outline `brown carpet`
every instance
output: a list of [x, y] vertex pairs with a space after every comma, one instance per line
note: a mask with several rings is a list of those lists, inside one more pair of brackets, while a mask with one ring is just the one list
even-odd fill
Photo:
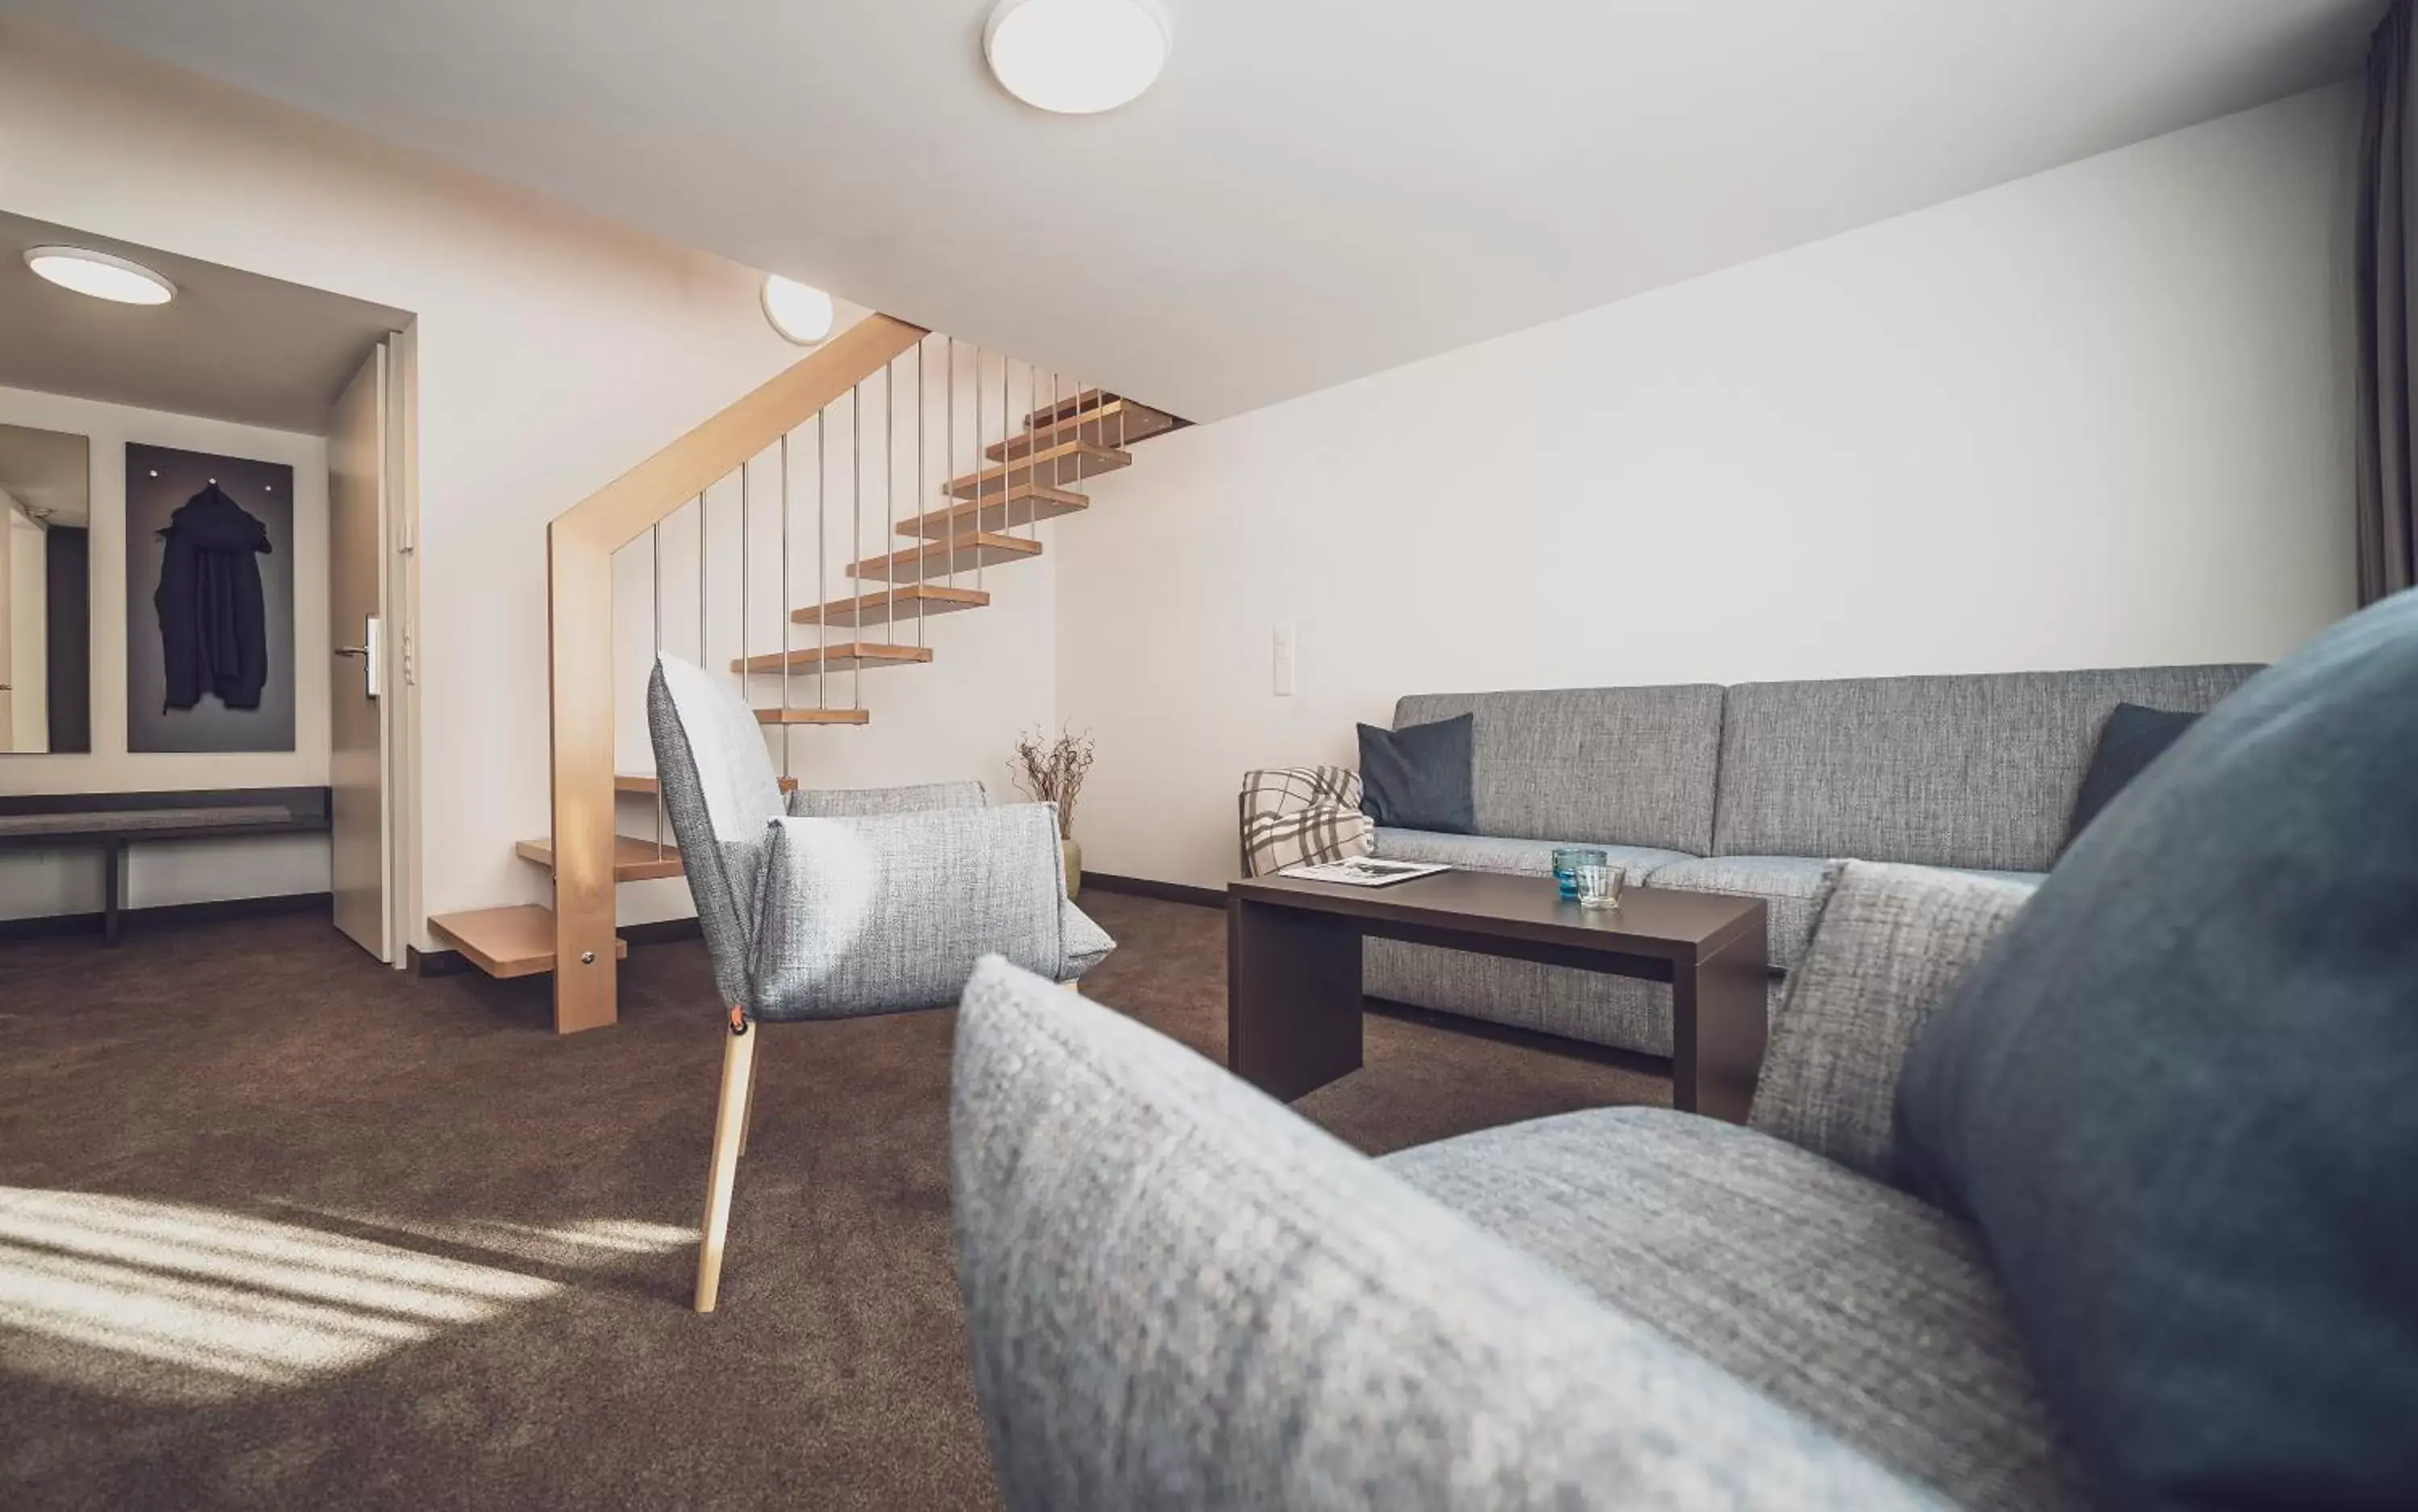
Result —
[[[0, 944], [0, 1507], [821, 1506], [935, 1508], [996, 1504], [969, 1376], [953, 1266], [944, 1147], [951, 1014], [772, 1028], [763, 1044], [754, 1142], [741, 1168], [720, 1312], [703, 1319], [688, 1310], [720, 1046], [703, 947], [692, 940], [633, 952], [618, 1027], [559, 1040], [548, 1033], [545, 983], [408, 977], [375, 967], [317, 918], [135, 928], [116, 951], [84, 939]], [[1301, 1110], [1358, 1147], [1375, 1152], [1579, 1107], [1668, 1100], [1652, 1074], [1396, 1017], [1370, 1017], [1366, 1069], [1304, 1100]], [[1094, 893], [1084, 902], [1122, 943], [1086, 990], [1207, 1054], [1223, 1057], [1223, 916], [1214, 909]]]

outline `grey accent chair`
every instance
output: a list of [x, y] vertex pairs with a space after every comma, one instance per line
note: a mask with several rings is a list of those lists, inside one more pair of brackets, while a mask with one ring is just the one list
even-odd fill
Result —
[[752, 1112], [758, 1023], [848, 1017], [953, 1006], [980, 957], [994, 954], [1060, 984], [1072, 984], [1114, 949], [1110, 938], [1067, 900], [1054, 805], [990, 805], [979, 782], [791, 793], [785, 803], [755, 712], [698, 666], [660, 656], [650, 681], [647, 710], [661, 787], [728, 1021], [695, 1295], [697, 1312], [714, 1310], [736, 1170]]
[[1891, 1121], [1902, 1059], [1927, 1013], [2030, 897], [2029, 887], [1940, 870], [1853, 861], [1825, 878], [1814, 938], [1777, 1020], [1749, 1127], [1648, 1107], [1596, 1109], [1484, 1131], [1370, 1160], [1173, 1041], [995, 961], [976, 972], [958, 1019], [952, 1103], [952, 1188], [976, 1385], [1005, 1505], [1018, 1512], [1137, 1508], [1449, 1509], [2073, 1507], [2089, 1491], [2039, 1391], [2007, 1297], [1976, 1230], [1903, 1187]]

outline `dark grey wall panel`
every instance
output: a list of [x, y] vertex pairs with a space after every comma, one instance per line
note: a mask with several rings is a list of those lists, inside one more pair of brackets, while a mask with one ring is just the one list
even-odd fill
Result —
[[[294, 473], [290, 466], [130, 443], [127, 448], [128, 748], [130, 752], [291, 751], [295, 748]], [[154, 602], [162, 565], [162, 531], [176, 510], [213, 481], [266, 527], [272, 550], [257, 558], [262, 581], [268, 644], [268, 680], [257, 710], [231, 710], [207, 693], [192, 710], [166, 710], [162, 635]]]

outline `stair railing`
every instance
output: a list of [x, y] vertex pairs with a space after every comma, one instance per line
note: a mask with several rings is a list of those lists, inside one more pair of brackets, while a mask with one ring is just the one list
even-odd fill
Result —
[[613, 1023], [617, 1016], [615, 729], [613, 707], [613, 558], [616, 552], [692, 503], [700, 507], [711, 485], [745, 465], [923, 340], [924, 329], [879, 313], [861, 321], [552, 521], [548, 529], [550, 698], [555, 953], [555, 1028], [569, 1032]]

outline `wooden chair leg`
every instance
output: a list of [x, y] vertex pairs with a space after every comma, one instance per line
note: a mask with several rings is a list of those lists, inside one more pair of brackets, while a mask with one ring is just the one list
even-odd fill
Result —
[[[752, 1127], [753, 1107], [755, 1099], [758, 1061], [751, 1052], [750, 1056], [744, 1106], [742, 1115], [738, 1147], [739, 1154], [742, 1156], [747, 1153]], [[758, 1031], [751, 1031], [749, 1038], [754, 1038]]]
[[715, 1306], [738, 1156], [742, 1140], [757, 1043], [761, 1026], [751, 1026], [745, 1034], [725, 1034], [725, 1059], [720, 1085], [706, 1204], [702, 1228], [695, 1308], [699, 1313], [711, 1313]]

